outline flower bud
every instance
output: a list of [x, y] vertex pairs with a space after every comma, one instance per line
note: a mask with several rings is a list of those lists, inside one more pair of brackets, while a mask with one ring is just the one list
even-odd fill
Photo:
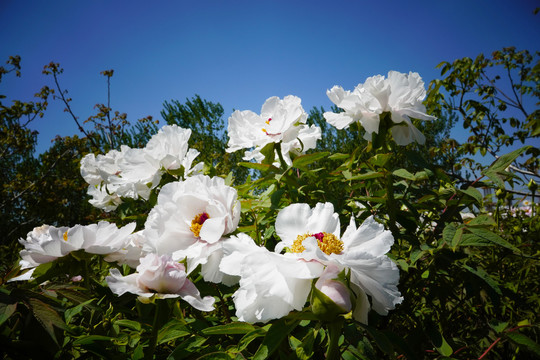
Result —
[[351, 292], [345, 284], [339, 280], [337, 280], [339, 269], [335, 266], [330, 265], [325, 270], [312, 289], [311, 304], [312, 312], [323, 321], [332, 321], [339, 315], [348, 313], [352, 310], [353, 306], [351, 298]]
[[538, 186], [536, 182], [532, 179], [531, 178], [527, 186], [530, 191], [534, 193], [537, 190]]

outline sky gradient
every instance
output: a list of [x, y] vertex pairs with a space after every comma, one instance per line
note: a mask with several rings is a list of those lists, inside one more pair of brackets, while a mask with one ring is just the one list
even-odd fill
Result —
[[[269, 96], [298, 95], [306, 112], [314, 106], [332, 106], [325, 92], [335, 84], [350, 90], [368, 77], [394, 70], [402, 72], [417, 71], [427, 83], [440, 75], [437, 64], [466, 56], [473, 57], [509, 46], [532, 51], [540, 50], [540, 15], [533, 15], [533, 11], [540, 3], [532, 0], [510, 1], [505, 0], [403, 1], [268, 1], [103, 1], [36, 1], [2, 0], [0, 4], [0, 61], [5, 62], [10, 55], [21, 55], [22, 77], [7, 76], [0, 86], [0, 94], [27, 102], [44, 85], [52, 86], [52, 78], [41, 74], [44, 65], [52, 61], [60, 63], [64, 70], [59, 81], [69, 92], [74, 112], [82, 121], [95, 113], [94, 104], [107, 102], [107, 80], [99, 74], [101, 70], [113, 69], [111, 104], [113, 109], [127, 113], [130, 121], [150, 115], [159, 120], [163, 101], [175, 99], [182, 101], [197, 94], [206, 99], [223, 104], [226, 118], [236, 109], [257, 111]], [[35, 120], [31, 127], [39, 131], [38, 151], [47, 149], [56, 135], [66, 136], [78, 133], [75, 123], [63, 110], [64, 106], [58, 101], [52, 101], [45, 118]]]

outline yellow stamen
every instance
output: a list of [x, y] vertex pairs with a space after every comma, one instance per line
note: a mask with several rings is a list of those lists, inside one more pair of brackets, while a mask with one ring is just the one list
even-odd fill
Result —
[[204, 212], [195, 216], [191, 223], [190, 229], [196, 237], [199, 237], [200, 231], [202, 227], [202, 226], [207, 219], [209, 219], [209, 215], [205, 212]]
[[290, 251], [297, 253], [303, 252], [306, 248], [301, 244], [306, 238], [310, 237], [314, 237], [317, 239], [317, 243], [319, 247], [325, 254], [329, 255], [333, 253], [340, 254], [343, 250], [344, 245], [342, 241], [338, 239], [335, 235], [324, 232], [319, 233], [299, 235], [290, 248]]
[[63, 235], [63, 237], [64, 241], [68, 241], [68, 232], [66, 231]]

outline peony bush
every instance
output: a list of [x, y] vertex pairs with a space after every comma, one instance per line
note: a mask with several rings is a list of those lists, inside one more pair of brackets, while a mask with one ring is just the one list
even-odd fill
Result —
[[[521, 257], [530, 261], [538, 259], [529, 249], [537, 249], [525, 235], [519, 244], [499, 231], [502, 225], [488, 208], [475, 182], [462, 189], [419, 151], [404, 150], [406, 145], [427, 142], [420, 123], [436, 119], [425, 107], [426, 88], [419, 74], [390, 71], [387, 76], [371, 76], [350, 92], [336, 85], [326, 92], [337, 111], [323, 113], [328, 124], [340, 130], [346, 129], [358, 137], [358, 146], [350, 153], [313, 152], [325, 132], [310, 122], [298, 96], [270, 97], [262, 106], [260, 115], [248, 110], [234, 112], [228, 119], [228, 152], [244, 151], [244, 161], [236, 165], [251, 169], [246, 183], [236, 183], [232, 173], [217, 175], [210, 164], [196, 163], [199, 152], [189, 147], [191, 131], [172, 124], [163, 127], [140, 149], [123, 145], [104, 154], [88, 154], [80, 161], [80, 173], [88, 185], [89, 203], [108, 214], [108, 221], [65, 227], [41, 225], [22, 238], [19, 265], [7, 276], [4, 288], [0, 324], [12, 340], [5, 358], [16, 358], [28, 342], [43, 343], [46, 353], [55, 358], [181, 358], [220, 359], [309, 358], [344, 359], [483, 357], [499, 341], [525, 352], [538, 353], [538, 345], [530, 338], [538, 335], [535, 318], [517, 318], [512, 310], [503, 310], [500, 320], [495, 313], [503, 303], [513, 306], [515, 299], [491, 264], [478, 260], [488, 255], [494, 260]], [[530, 147], [523, 147], [497, 159], [483, 174], [492, 188], [512, 176], [505, 169]], [[450, 322], [474, 322], [473, 313], [487, 334], [477, 344], [469, 341], [470, 334]], [[19, 318], [38, 326], [33, 330], [18, 324]], [[534, 202], [529, 213], [521, 212], [520, 216], [535, 217]], [[538, 234], [531, 221], [528, 233]], [[31, 337], [43, 332], [48, 340]]]

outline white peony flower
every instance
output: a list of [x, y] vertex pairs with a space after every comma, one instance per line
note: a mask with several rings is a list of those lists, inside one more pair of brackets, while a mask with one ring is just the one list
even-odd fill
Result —
[[102, 221], [97, 224], [93, 224], [84, 226], [80, 225], [76, 225], [73, 227], [63, 227], [57, 228], [53, 226], [45, 225], [35, 228], [28, 234], [26, 239], [20, 239], [19, 242], [25, 247], [20, 252], [21, 259], [20, 262], [21, 269], [31, 269], [31, 271], [11, 280], [30, 280], [33, 270], [39, 265], [50, 262], [67, 255], [72, 251], [83, 250], [89, 253], [105, 255], [116, 252], [124, 248], [127, 244], [129, 240], [129, 236], [135, 228], [135, 223], [128, 224], [119, 230], [115, 224]]
[[242, 149], [255, 149], [245, 152], [244, 160], [254, 159], [259, 162], [264, 157], [259, 151], [266, 145], [272, 143], [281, 143], [281, 151], [286, 163], [291, 164], [290, 153], [300, 154], [315, 147], [316, 140], [321, 138], [320, 128], [306, 125], [308, 115], [302, 107], [300, 98], [290, 95], [282, 99], [271, 97], [263, 104], [260, 116], [248, 110], [244, 111], [235, 110], [229, 119], [228, 128], [229, 142], [226, 152], [232, 152]]
[[434, 117], [427, 115], [425, 107], [422, 103], [426, 95], [424, 83], [418, 73], [405, 74], [390, 70], [386, 79], [380, 75], [367, 78], [364, 84], [360, 84], [352, 91], [345, 91], [342, 87], [336, 86], [326, 92], [329, 98], [336, 106], [342, 108], [345, 112], [337, 113], [327, 112], [323, 114], [327, 121], [338, 129], [346, 128], [353, 122], [358, 121], [366, 131], [366, 139], [371, 141], [372, 133], [379, 133], [380, 115], [389, 111], [393, 123], [398, 125], [391, 127], [393, 137], [398, 145], [406, 145], [415, 141], [421, 144], [425, 143], [425, 136], [411, 123], [411, 118], [433, 121]]
[[180, 297], [198, 310], [205, 311], [212, 311], [215, 300], [210, 296], [201, 298], [200, 293], [196, 287], [188, 278], [183, 264], [173, 261], [169, 255], [165, 255], [159, 256], [155, 254], [149, 254], [140, 260], [140, 264], [137, 268], [137, 272], [123, 277], [118, 269], [110, 269], [110, 275], [106, 279], [111, 291], [119, 296], [127, 292], [139, 295], [140, 300], [148, 299], [152, 297], [159, 298], [171, 298]]
[[148, 254], [143, 250], [143, 246], [145, 242], [145, 239], [143, 235], [143, 231], [138, 231], [128, 236], [127, 243], [124, 247], [114, 252], [108, 254], [104, 259], [109, 262], [116, 262], [119, 264], [126, 264], [132, 268], [136, 268], [140, 263], [140, 259]]
[[146, 240], [143, 250], [161, 255], [170, 253], [176, 261], [187, 257], [189, 273], [202, 263], [202, 273], [207, 281], [219, 282], [222, 277], [215, 262], [219, 260], [218, 254], [222, 253], [220, 241], [224, 235], [228, 234], [235, 230], [240, 218], [240, 204], [237, 199], [237, 190], [226, 185], [224, 179], [217, 177], [211, 178], [207, 176], [197, 175], [180, 182], [175, 182], [164, 185], [159, 194], [156, 206], [151, 211], [145, 224], [144, 236]]
[[240, 233], [224, 242], [226, 255], [220, 263], [220, 269], [225, 273], [240, 277], [240, 287], [233, 295], [238, 320], [252, 323], [259, 322], [264, 322], [285, 316], [292, 310], [302, 310], [306, 302], [311, 289], [312, 279], [320, 276], [324, 268], [321, 263], [301, 261], [296, 257], [289, 254], [282, 255], [259, 246], [246, 234]]
[[180, 166], [184, 168], [184, 177], [202, 172], [203, 164], [191, 165], [200, 152], [188, 148], [188, 141], [192, 130], [180, 128], [176, 124], [162, 127], [149, 141], [146, 147], [141, 149], [133, 149], [122, 144], [120, 151], [112, 150], [104, 155], [87, 154], [81, 161], [81, 174], [90, 186], [88, 192], [92, 197], [91, 204], [106, 211], [114, 210], [122, 202], [121, 198], [148, 199], [152, 189], [159, 185], [162, 176], [165, 171], [179, 170]]
[[373, 309], [383, 316], [403, 300], [396, 286], [399, 280], [399, 269], [386, 255], [394, 241], [391, 232], [384, 230], [383, 226], [370, 217], [357, 229], [353, 217], [342, 237], [339, 236], [339, 220], [331, 203], [319, 203], [313, 210], [306, 204], [293, 204], [281, 210], [278, 214], [275, 226], [276, 232], [282, 241], [276, 245], [276, 252], [286, 248], [300, 260], [318, 262], [327, 266], [337, 266], [339, 271], [345, 270], [350, 271], [351, 287], [356, 296], [356, 307], [353, 313], [354, 318], [362, 322], [367, 322], [367, 314], [369, 309], [366, 294], [371, 296]]
[[33, 268], [45, 263], [53, 261], [68, 254], [72, 251], [81, 249], [83, 241], [77, 236], [72, 235], [79, 233], [81, 225], [77, 225], [71, 228], [67, 227], [62, 227], [58, 228], [53, 226], [45, 225], [35, 228], [27, 234], [27, 238], [18, 240], [25, 248], [20, 251], [21, 259], [20, 264], [22, 269], [29, 268]]

